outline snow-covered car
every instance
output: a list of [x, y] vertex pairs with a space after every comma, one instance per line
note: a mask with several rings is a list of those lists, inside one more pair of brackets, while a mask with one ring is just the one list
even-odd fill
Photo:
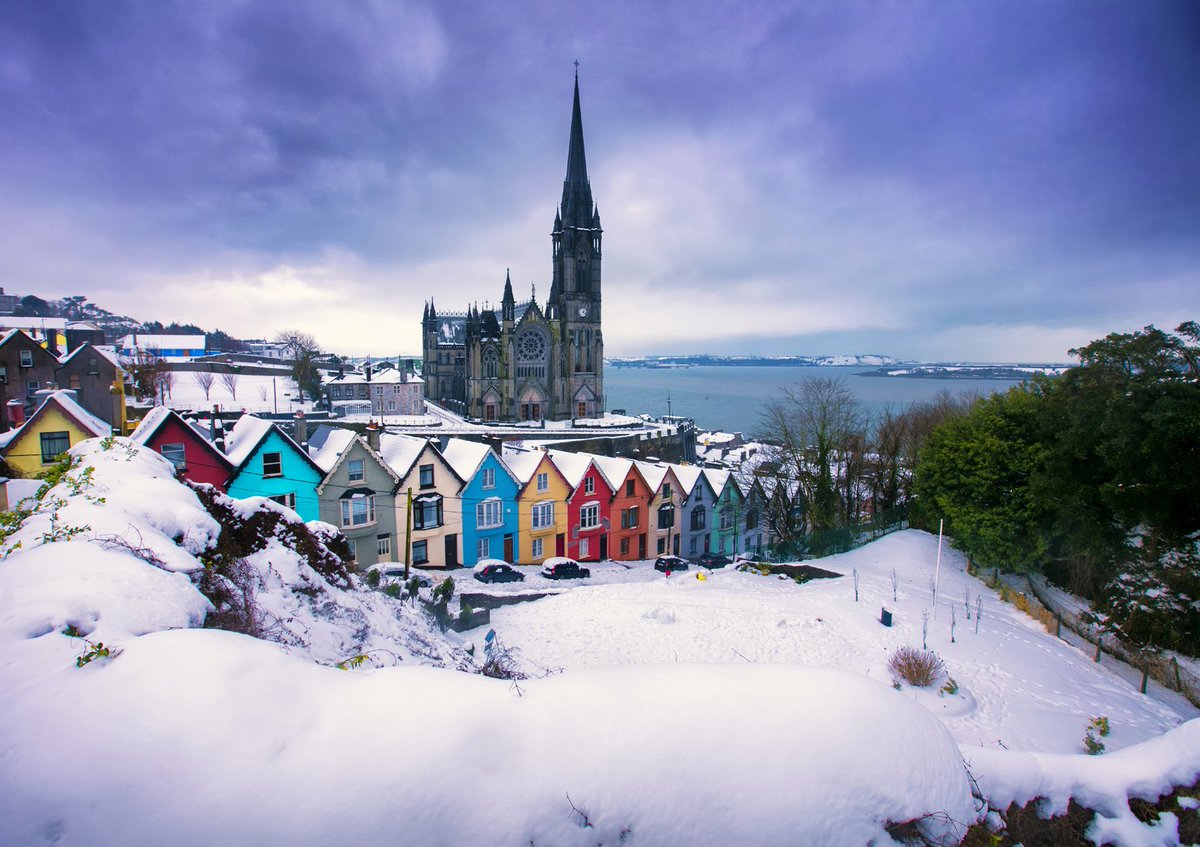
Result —
[[544, 561], [540, 576], [551, 579], [581, 579], [590, 577], [590, 570], [580, 566], [578, 562], [564, 557], [553, 557]]
[[[404, 582], [404, 566], [393, 563], [384, 563], [369, 567], [367, 572], [377, 571], [382, 579], [396, 579]], [[420, 588], [432, 588], [433, 582], [429, 576], [410, 568], [409, 573], [409, 578], [416, 578]]]
[[500, 560], [482, 560], [475, 566], [473, 576], [476, 580], [486, 583], [524, 581], [525, 576], [509, 564]]
[[730, 558], [719, 553], [708, 552], [700, 555], [695, 562], [702, 567], [709, 569], [720, 568], [730, 564], [732, 560]]
[[750, 564], [755, 565], [765, 563], [764, 557], [757, 553], [749, 552], [736, 554], [733, 559], [734, 564]]
[[677, 556], [667, 555], [658, 557], [655, 561], [654, 567], [656, 570], [668, 573], [675, 571], [685, 571], [689, 569], [689, 563], [685, 560]]

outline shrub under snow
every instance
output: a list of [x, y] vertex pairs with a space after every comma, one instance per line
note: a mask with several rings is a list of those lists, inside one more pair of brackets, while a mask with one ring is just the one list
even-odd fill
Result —
[[889, 656], [888, 666], [895, 679], [905, 681], [914, 686], [925, 687], [932, 685], [946, 673], [944, 662], [933, 652], [905, 646], [897, 649]]

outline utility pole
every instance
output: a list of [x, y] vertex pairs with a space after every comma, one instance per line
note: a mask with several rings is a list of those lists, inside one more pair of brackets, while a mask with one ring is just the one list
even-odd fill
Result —
[[404, 577], [406, 584], [410, 576], [411, 548], [412, 518], [412, 492], [411, 487], [407, 491], [405, 544], [404, 561]]
[[272, 378], [272, 391], [274, 410], [274, 412], [277, 416], [278, 412], [278, 402], [277, 395], [276, 378], [274, 375]]

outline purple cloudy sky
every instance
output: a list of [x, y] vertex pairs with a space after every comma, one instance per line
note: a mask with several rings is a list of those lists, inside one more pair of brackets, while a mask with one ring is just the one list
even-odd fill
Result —
[[1192, 0], [1057, 0], [762, 3], [382, 2], [55, 2], [7, 3], [0, 15], [0, 282], [8, 291], [51, 298], [75, 293], [136, 318], [187, 321], [250, 338], [300, 326], [332, 350], [380, 355], [418, 351], [422, 302], [432, 292], [443, 309], [499, 298], [508, 266], [518, 290], [549, 291], [551, 226], [565, 168], [573, 62], [579, 60], [589, 171], [605, 228], [605, 333], [610, 356], [660, 352], [887, 353], [901, 357], [1063, 361], [1066, 349], [1110, 332], [1200, 317], [1200, 5]]

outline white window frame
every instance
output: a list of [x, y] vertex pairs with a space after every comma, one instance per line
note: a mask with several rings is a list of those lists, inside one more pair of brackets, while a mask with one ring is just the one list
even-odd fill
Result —
[[532, 511], [532, 528], [536, 530], [554, 527], [555, 522], [554, 509], [555, 504], [554, 501], [544, 501], [533, 505]]
[[590, 537], [582, 537], [579, 542], [579, 557], [584, 558], [590, 555]]
[[589, 530], [600, 526], [599, 503], [591, 502], [593, 503], [585, 503], [580, 510], [580, 522], [579, 526], [581, 530]]
[[349, 459], [347, 462], [347, 476], [349, 482], [361, 482], [365, 481], [365, 459]]
[[348, 546], [350, 555], [349, 560], [351, 562], [358, 562], [357, 551], [357, 542], [353, 539], [347, 539]]
[[482, 472], [482, 487], [485, 489], [491, 489], [495, 487], [495, 467], [485, 467]]
[[25, 368], [33, 368], [33, 356], [31, 351], [23, 349], [19, 351], [19, 357], [20, 367]]
[[[273, 478], [283, 476], [282, 463], [282, 453], [277, 451], [262, 453], [262, 465], [263, 469], [262, 474], [264, 478]], [[277, 469], [273, 471], [268, 471], [268, 457], [277, 457], [272, 463]]]
[[476, 511], [476, 529], [489, 529], [503, 526], [503, 501], [499, 498], [488, 498], [477, 504]]
[[584, 479], [584, 494], [591, 495], [595, 493], [595, 478], [589, 475]]
[[548, 472], [542, 472], [537, 474], [536, 483], [536, 489], [538, 493], [543, 493], [549, 490], [548, 479]]
[[390, 560], [391, 552], [391, 534], [377, 537], [377, 554], [380, 561], [386, 561]]
[[480, 560], [490, 558], [490, 537], [480, 537], [477, 542], [477, 559]]
[[160, 454], [174, 465], [177, 469], [182, 470], [186, 469], [187, 465], [186, 460], [186, 446], [183, 442], [161, 443], [159, 449]]
[[534, 538], [531, 543], [531, 554], [534, 559], [542, 558], [543, 554], [543, 539], [539, 538]]
[[[346, 528], [355, 528], [369, 525], [376, 522], [375, 495], [367, 495], [357, 494], [348, 498], [344, 498], [340, 501], [341, 505], [341, 527]], [[359, 509], [354, 507], [361, 503], [361, 514]]]

